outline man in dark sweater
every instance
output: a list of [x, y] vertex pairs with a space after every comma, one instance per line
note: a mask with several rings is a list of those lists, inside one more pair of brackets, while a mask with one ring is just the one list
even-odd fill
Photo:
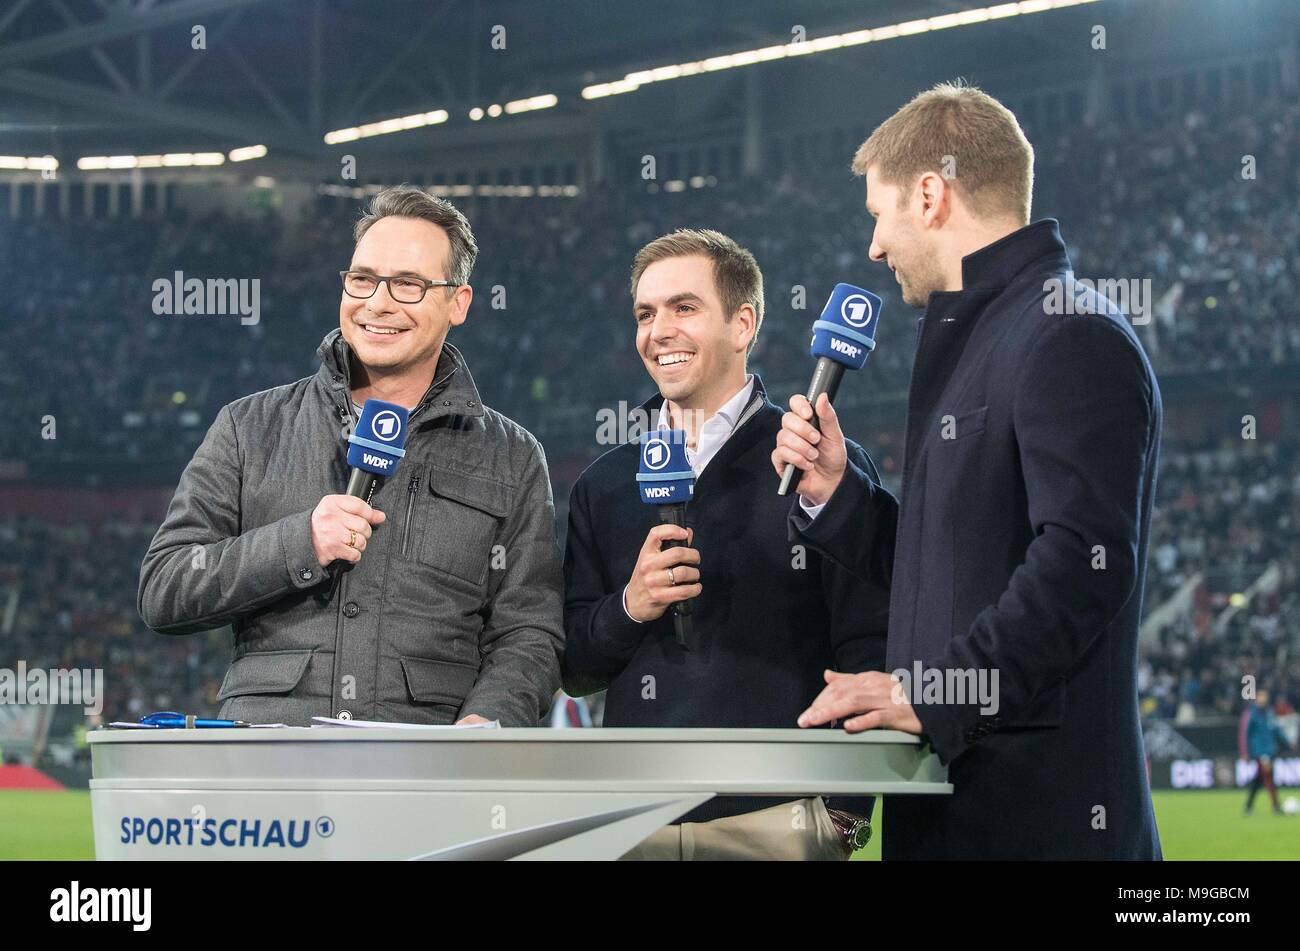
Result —
[[[783, 416], [745, 365], [763, 314], [762, 276], [751, 253], [714, 231], [678, 231], [653, 241], [638, 253], [632, 271], [637, 350], [660, 392], [641, 407], [649, 427], [686, 430], [689, 462], [697, 478], [685, 528], [659, 524], [655, 507], [642, 503], [635, 483], [640, 447], [628, 442], [606, 453], [582, 474], [572, 490], [565, 566], [567, 646], [563, 664], [564, 687], [576, 697], [606, 689], [605, 727], [793, 728], [798, 715], [822, 688], [825, 669], [861, 671], [882, 669], [889, 591], [864, 581], [787, 538], [788, 500], [778, 496], [768, 460]], [[644, 842], [629, 858], [846, 858], [853, 834], [863, 835], [872, 800], [852, 799], [827, 804], [818, 798], [773, 806], [762, 798], [725, 797], [711, 800]], [[694, 598], [694, 649], [678, 646], [668, 610], [674, 602]], [[875, 477], [875, 468], [861, 447], [849, 445], [856, 466]], [[667, 540], [685, 544], [660, 550]]]

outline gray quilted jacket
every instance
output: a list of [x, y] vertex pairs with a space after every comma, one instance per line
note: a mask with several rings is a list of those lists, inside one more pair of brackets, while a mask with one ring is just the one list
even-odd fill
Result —
[[222, 408], [181, 479], [167, 514], [142, 562], [138, 607], [145, 624], [161, 633], [182, 634], [233, 625], [234, 659], [220, 690], [221, 717], [305, 726], [313, 715], [442, 724], [472, 713], [513, 726], [536, 726], [560, 683], [559, 660], [563, 648], [562, 583], [548, 473], [542, 447], [525, 429], [483, 405], [460, 352], [445, 344], [432, 385], [411, 415], [405, 456], [370, 501], [389, 516], [375, 531], [358, 565], [324, 570], [316, 562], [310, 535], [310, 514], [322, 496], [342, 492], [347, 480], [345, 439], [351, 425], [348, 347], [336, 328], [320, 344], [321, 368], [314, 376], [237, 400]]

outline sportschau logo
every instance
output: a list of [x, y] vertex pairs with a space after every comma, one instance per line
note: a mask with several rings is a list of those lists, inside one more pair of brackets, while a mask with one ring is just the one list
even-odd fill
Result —
[[336, 824], [330, 816], [321, 816], [315, 819], [268, 820], [243, 818], [203, 819], [196, 818], [123, 816], [120, 822], [120, 843], [124, 845], [146, 845], [160, 847], [197, 847], [220, 849], [301, 849], [308, 846], [313, 830], [319, 838], [330, 838], [336, 830]]
[[151, 929], [152, 888], [82, 888], [75, 879], [68, 888], [56, 888], [51, 893], [50, 920], [57, 923], [71, 923], [130, 922], [137, 933]]

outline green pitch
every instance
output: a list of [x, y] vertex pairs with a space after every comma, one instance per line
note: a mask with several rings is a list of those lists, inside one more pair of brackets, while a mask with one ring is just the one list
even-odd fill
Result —
[[[1155, 814], [1166, 859], [1208, 859], [1223, 860], [1246, 859], [1300, 860], [1300, 814], [1275, 816], [1264, 789], [1257, 794], [1252, 817], [1243, 816], [1246, 790], [1185, 790], [1153, 792]], [[1278, 789], [1280, 802], [1292, 797], [1300, 799], [1300, 790], [1292, 787]]]
[[[1265, 791], [1261, 790], [1255, 800], [1255, 813], [1250, 818], [1242, 815], [1247, 792], [1231, 790], [1198, 790], [1176, 791], [1153, 791], [1153, 803], [1165, 860], [1199, 860], [1300, 859], [1300, 814], [1280, 817], [1273, 815]], [[860, 860], [880, 860], [879, 836], [881, 811], [878, 801], [873, 820], [877, 832], [869, 846], [855, 857]], [[1283, 801], [1289, 796], [1300, 798], [1300, 790], [1279, 788], [1279, 798]]]
[[[1152, 794], [1165, 857], [1172, 860], [1224, 859], [1300, 859], [1300, 815], [1277, 817], [1272, 814], [1263, 790], [1257, 798], [1255, 816], [1242, 816], [1245, 792], [1217, 790], [1213, 791], [1163, 791]], [[0, 860], [25, 859], [93, 859], [93, 845], [89, 793], [85, 791], [50, 792], [0, 791]], [[856, 859], [870, 861], [880, 859], [880, 809], [878, 803], [874, 820], [876, 832], [867, 848]], [[1282, 800], [1289, 796], [1300, 798], [1300, 790], [1279, 790]]]
[[94, 859], [94, 853], [89, 792], [84, 790], [56, 791], [0, 790], [0, 860], [24, 859], [63, 860]]
[[[1263, 789], [1256, 797], [1254, 816], [1244, 817], [1242, 812], [1247, 792], [1231, 790], [1153, 791], [1153, 803], [1165, 860], [1199, 860], [1300, 859], [1300, 814], [1281, 817], [1274, 816]], [[861, 860], [880, 860], [881, 809], [878, 801], [872, 823], [877, 832], [869, 846], [854, 858]], [[1279, 798], [1284, 801], [1289, 795], [1300, 799], [1300, 789], [1279, 789]]]

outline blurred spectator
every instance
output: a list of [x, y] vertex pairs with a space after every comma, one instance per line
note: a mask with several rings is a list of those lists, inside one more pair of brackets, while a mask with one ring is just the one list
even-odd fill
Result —
[[[1145, 126], [1110, 124], [1037, 141], [1036, 215], [1059, 217], [1080, 277], [1150, 279], [1155, 318], [1139, 330], [1166, 390], [1167, 430], [1151, 541], [1146, 606], [1151, 611], [1191, 584], [1191, 605], [1162, 624], [1143, 651], [1140, 684], [1143, 713], [1182, 719], [1237, 713], [1245, 673], [1272, 680], [1280, 705], [1300, 705], [1300, 452], [1294, 439], [1195, 444], [1171, 437], [1179, 408], [1168, 382], [1189, 374], [1237, 372], [1249, 380], [1300, 369], [1300, 180], [1300, 104], [1279, 100], [1265, 107], [1212, 117], [1197, 112]], [[138, 473], [137, 485], [174, 482], [221, 404], [308, 375], [321, 337], [338, 322], [338, 272], [350, 260], [356, 206], [324, 202], [307, 216], [170, 213], [145, 219], [0, 221], [0, 308], [12, 357], [0, 364], [0, 393], [10, 425], [0, 428], [0, 459], [72, 481], [94, 481], [111, 464]], [[468, 353], [484, 400], [534, 431], [546, 446], [562, 528], [569, 484], [608, 445], [596, 444], [599, 411], [644, 400], [651, 386], [636, 352], [627, 277], [634, 252], [645, 242], [677, 227], [718, 227], [755, 252], [766, 277], [767, 316], [751, 361], [777, 403], [806, 384], [808, 327], [833, 284], [844, 279], [880, 290], [887, 303], [877, 348], [860, 385], [845, 386], [838, 403], [851, 433], [872, 451], [890, 488], [901, 478], [902, 408], [912, 361], [914, 312], [899, 301], [889, 269], [866, 260], [871, 224], [862, 207], [862, 183], [847, 174], [847, 155], [833, 166], [668, 191], [641, 181], [605, 184], [574, 198], [456, 200], [473, 222], [481, 248], [470, 319], [451, 338]], [[109, 718], [128, 718], [162, 708], [211, 713], [230, 654], [229, 632], [169, 639], [147, 633], [134, 610], [138, 564], [157, 523], [128, 520], [65, 524], [30, 514], [0, 515], [0, 594], [16, 597], [17, 610], [0, 645], [0, 665], [103, 667]], [[235, 316], [158, 316], [152, 311], [153, 281], [184, 277], [260, 280], [261, 320], [247, 327]], [[1243, 593], [1273, 566], [1277, 584], [1247, 599]], [[1256, 156], [1257, 176], [1243, 177], [1242, 154]], [[51, 416], [55, 438], [41, 438]]]

